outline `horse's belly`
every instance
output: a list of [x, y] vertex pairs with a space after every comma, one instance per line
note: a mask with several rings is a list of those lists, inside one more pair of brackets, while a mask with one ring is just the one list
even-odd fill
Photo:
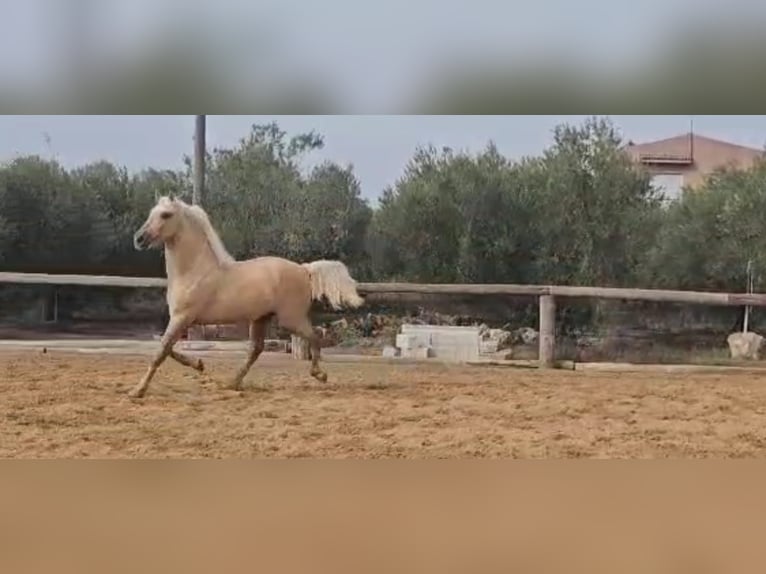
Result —
[[273, 312], [274, 298], [266, 290], [251, 289], [224, 288], [219, 291], [198, 314], [198, 323], [235, 323], [257, 319]]

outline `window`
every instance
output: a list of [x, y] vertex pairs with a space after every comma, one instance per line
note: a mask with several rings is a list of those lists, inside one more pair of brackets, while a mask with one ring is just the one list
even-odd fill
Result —
[[681, 197], [683, 184], [683, 174], [659, 174], [652, 177], [651, 181], [652, 185], [656, 190], [664, 195], [667, 200], [674, 201]]

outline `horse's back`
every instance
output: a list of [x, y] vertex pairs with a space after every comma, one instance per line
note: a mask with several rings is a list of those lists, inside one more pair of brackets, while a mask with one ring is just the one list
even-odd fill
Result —
[[284, 280], [288, 281], [293, 280], [305, 281], [308, 270], [300, 264], [284, 258], [275, 256], [261, 256], [254, 258], [236, 262], [235, 266], [239, 267], [241, 272], [248, 274], [262, 274], [271, 276], [275, 279]]
[[238, 261], [232, 264], [225, 273], [225, 282], [232, 282], [244, 288], [246, 284], [251, 289], [257, 289], [261, 287], [268, 290], [284, 289], [294, 283], [305, 284], [308, 271], [302, 265], [280, 257], [272, 256], [262, 256], [250, 259]]
[[270, 256], [260, 256], [245, 260], [239, 261], [236, 263], [251, 266], [263, 267], [264, 266], [276, 268], [293, 269], [303, 269], [302, 265], [294, 261], [281, 257], [268, 255]]

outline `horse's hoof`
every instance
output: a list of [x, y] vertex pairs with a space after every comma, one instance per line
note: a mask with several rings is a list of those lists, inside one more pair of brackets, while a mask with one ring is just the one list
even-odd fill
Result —
[[242, 389], [242, 381], [240, 380], [233, 380], [228, 383], [223, 385], [222, 388], [223, 390], [236, 391], [241, 391]]
[[140, 398], [144, 398], [143, 397], [145, 393], [145, 389], [133, 389], [126, 395], [130, 398], [136, 399]]
[[312, 373], [312, 376], [320, 382], [322, 383], [326, 383], [328, 381], [328, 377], [326, 373], [321, 371], [317, 373]]
[[204, 372], [205, 368], [204, 363], [202, 360], [203, 359], [198, 359], [197, 365], [195, 368], [197, 371], [201, 373]]

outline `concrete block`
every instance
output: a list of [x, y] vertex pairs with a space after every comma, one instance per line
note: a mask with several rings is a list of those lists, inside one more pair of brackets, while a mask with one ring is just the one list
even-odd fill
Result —
[[416, 337], [421, 346], [431, 348], [430, 356], [450, 362], [461, 362], [478, 360], [480, 353], [480, 335], [481, 331], [479, 327], [465, 327], [404, 324], [402, 328], [402, 334], [411, 335]]
[[407, 335], [411, 336], [416, 338], [420, 345], [425, 346], [429, 345], [431, 341], [431, 336], [436, 326], [428, 325], [423, 325], [403, 324], [401, 327], [401, 333]]
[[292, 351], [288, 349], [289, 343], [285, 340], [272, 339], [268, 339], [264, 341], [264, 351], [269, 352], [276, 352], [287, 353]]
[[401, 353], [400, 349], [396, 347], [390, 346], [385, 346], [382, 351], [382, 356], [389, 358], [399, 357]]
[[418, 337], [407, 334], [402, 333], [397, 335], [396, 340], [396, 347], [403, 349], [413, 349], [424, 346], [423, 341]]
[[202, 341], [194, 340], [192, 341], [184, 341], [179, 345], [182, 350], [206, 350], [215, 348], [215, 343], [211, 341]]
[[481, 332], [481, 327], [477, 326], [455, 326], [435, 325], [413, 324], [402, 324], [401, 329], [402, 333], [412, 334], [437, 332], [444, 333], [474, 333], [478, 336]]
[[401, 356], [406, 358], [423, 359], [427, 359], [433, 356], [431, 348], [425, 347], [418, 347], [411, 349], [402, 349]]
[[496, 353], [499, 348], [499, 340], [488, 340], [480, 341], [480, 354], [489, 354]]

